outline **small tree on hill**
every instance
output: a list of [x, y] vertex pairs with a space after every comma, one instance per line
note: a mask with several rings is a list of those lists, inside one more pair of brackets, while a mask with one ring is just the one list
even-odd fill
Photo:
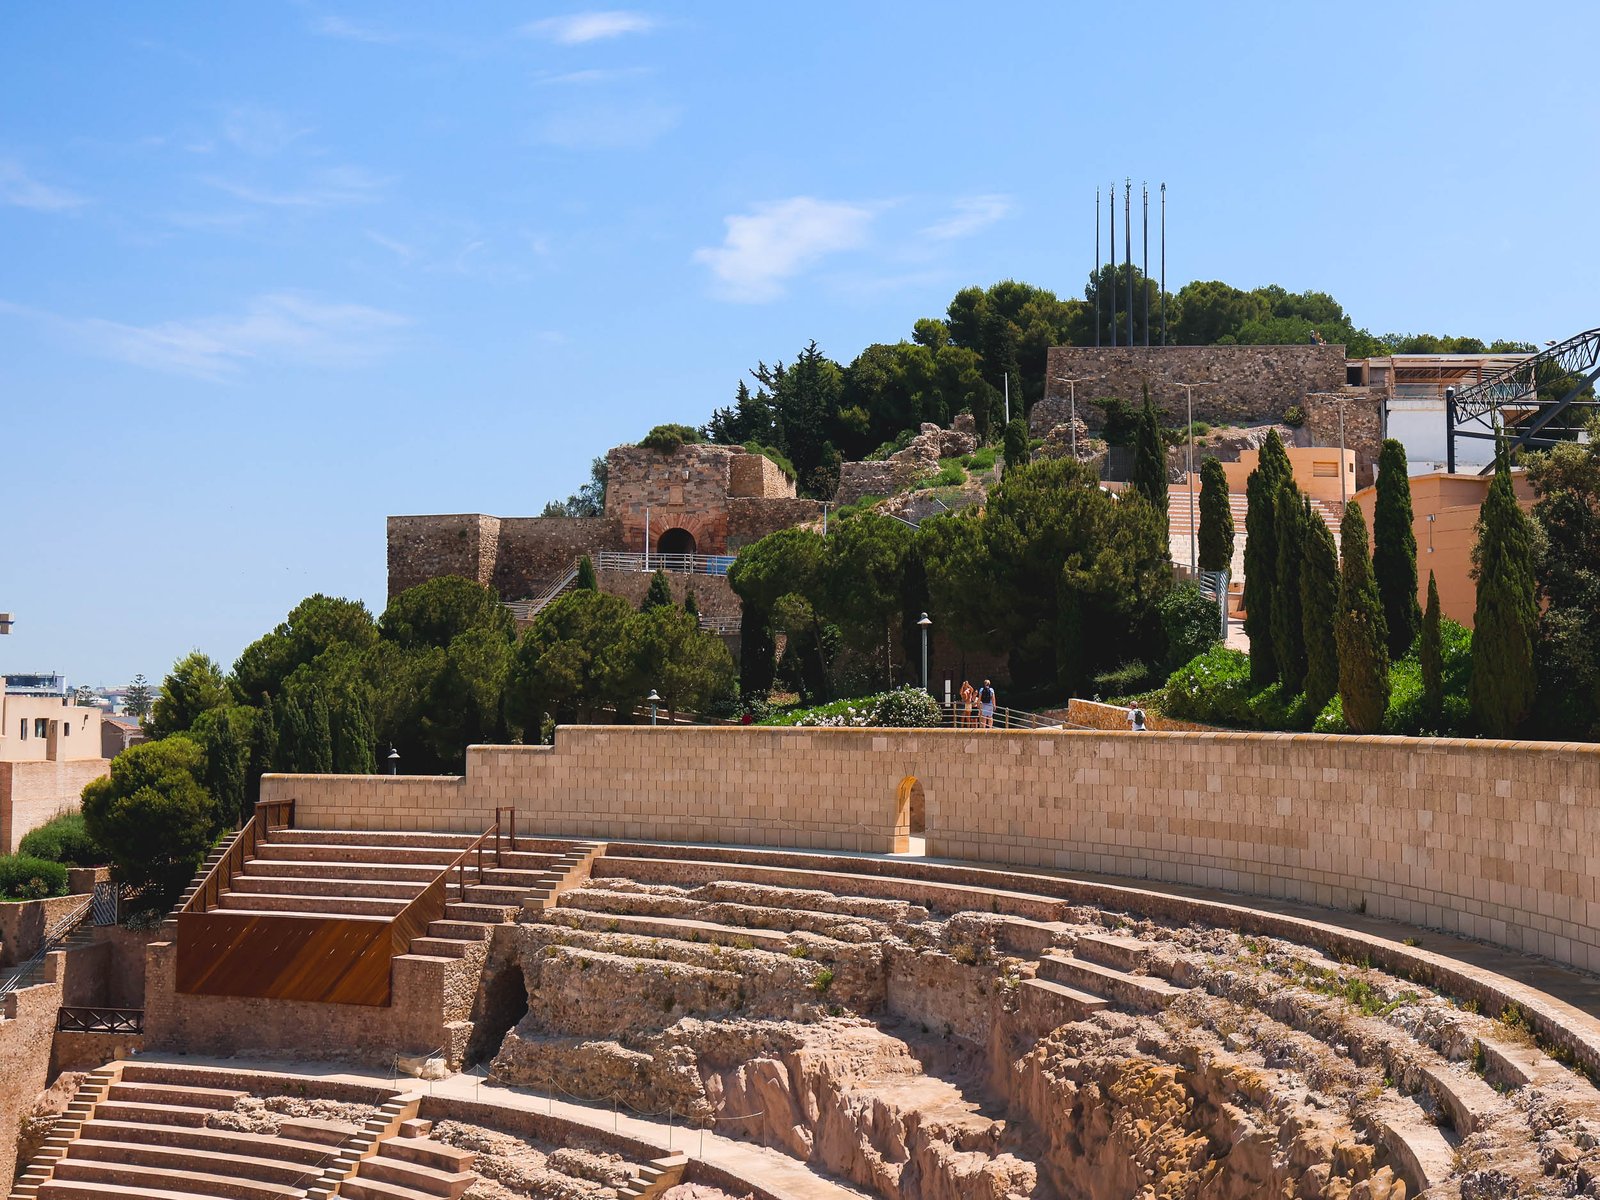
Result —
[[[1143, 387], [1143, 403], [1136, 434], [1131, 479], [1131, 487], [1146, 497], [1157, 510], [1164, 522], [1168, 514], [1168, 487], [1165, 446], [1157, 411], [1151, 401], [1148, 384]], [[1167, 547], [1167, 536], [1164, 532], [1162, 540], [1163, 547]]]
[[1277, 553], [1276, 514], [1277, 492], [1292, 476], [1287, 456], [1276, 430], [1271, 430], [1261, 448], [1259, 462], [1247, 480], [1247, 508], [1244, 576], [1245, 631], [1250, 642], [1251, 681], [1258, 686], [1277, 680], [1279, 672], [1272, 636], [1272, 609], [1277, 579], [1276, 562]]
[[685, 598], [683, 606], [685, 612], [695, 618], [698, 624], [699, 610], [696, 595], [694, 590], [691, 586], [686, 592]]
[[153, 908], [165, 907], [186, 885], [224, 822], [217, 803], [200, 782], [206, 759], [201, 747], [187, 737], [174, 737], [132, 746], [112, 760], [109, 775], [92, 781], [83, 791], [82, 809], [89, 834], [110, 852], [117, 880], [136, 889], [149, 888], [155, 894], [145, 896]]
[[1234, 524], [1229, 502], [1226, 475], [1221, 463], [1215, 456], [1208, 456], [1201, 466], [1198, 523], [1198, 566], [1205, 571], [1227, 571], [1231, 569], [1234, 545]]
[[1028, 431], [1025, 419], [1018, 416], [1006, 425], [1004, 435], [1004, 461], [1008, 470], [1029, 460]]
[[1372, 573], [1365, 520], [1357, 503], [1348, 501], [1341, 527], [1342, 552], [1340, 593], [1335, 628], [1339, 662], [1339, 688], [1345, 721], [1356, 734], [1379, 731], [1389, 698], [1387, 636], [1381, 603]]
[[1428, 603], [1423, 615], [1418, 645], [1425, 709], [1430, 719], [1437, 719], [1442, 712], [1444, 695], [1441, 632], [1441, 609], [1435, 576], [1430, 570], [1428, 586]]
[[1332, 535], [1325, 522], [1310, 511], [1310, 503], [1304, 502], [1305, 540], [1301, 562], [1299, 587], [1306, 665], [1304, 692], [1312, 717], [1319, 713], [1339, 689], [1339, 661], [1335, 635], [1335, 620], [1338, 609], [1340, 578], [1338, 553]]
[[1299, 585], [1306, 533], [1303, 499], [1290, 481], [1279, 489], [1274, 521], [1277, 535], [1276, 576], [1272, 614], [1274, 651], [1284, 696], [1292, 696], [1301, 692], [1307, 668], [1307, 655], [1302, 624], [1302, 609]]
[[1472, 646], [1471, 709], [1481, 730], [1492, 737], [1513, 736], [1531, 708], [1535, 691], [1534, 640], [1538, 615], [1534, 566], [1534, 542], [1531, 522], [1518, 505], [1514, 494], [1504, 445], [1497, 451], [1494, 478], [1480, 512], [1473, 558], [1477, 591]]
[[145, 676], [139, 672], [127, 689], [124, 698], [124, 711], [141, 720], [149, 714], [152, 706], [152, 691]]
[[1404, 448], [1395, 438], [1383, 442], [1378, 465], [1373, 526], [1373, 570], [1383, 605], [1388, 632], [1388, 649], [1391, 660], [1400, 659], [1411, 649], [1422, 616], [1417, 601], [1418, 568], [1412, 502]]
[[641, 611], [647, 611], [656, 607], [674, 607], [669, 579], [664, 571], [658, 569], [652, 577], [641, 606]]
[[579, 560], [574, 586], [575, 590], [582, 590], [599, 591], [598, 582], [592, 560], [586, 553]]

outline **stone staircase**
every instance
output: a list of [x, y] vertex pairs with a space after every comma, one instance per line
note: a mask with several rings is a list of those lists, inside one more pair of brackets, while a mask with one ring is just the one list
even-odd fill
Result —
[[681, 1181], [688, 1163], [687, 1155], [676, 1154], [653, 1160], [641, 1168], [633, 1183], [626, 1185], [618, 1190], [618, 1195], [626, 1200], [654, 1200]]

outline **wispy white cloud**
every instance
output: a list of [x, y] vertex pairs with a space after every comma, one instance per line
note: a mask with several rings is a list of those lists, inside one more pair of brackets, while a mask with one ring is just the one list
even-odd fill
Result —
[[347, 367], [361, 365], [389, 351], [395, 334], [411, 322], [402, 315], [354, 303], [328, 303], [292, 291], [263, 294], [249, 301], [241, 312], [138, 325], [98, 318], [71, 318], [0, 301], [0, 312], [35, 319], [98, 355], [146, 368], [220, 382], [231, 380], [250, 365]]
[[48, 184], [36, 179], [17, 160], [0, 158], [0, 203], [41, 212], [66, 211], [80, 207], [88, 203], [86, 198], [68, 189]]
[[621, 102], [571, 108], [549, 114], [539, 121], [534, 130], [537, 141], [569, 149], [601, 149], [632, 148], [647, 145], [674, 129], [682, 119], [682, 110], [679, 106], [649, 101]]
[[538, 20], [522, 26], [523, 33], [564, 45], [574, 45], [648, 32], [657, 26], [657, 21], [649, 15], [637, 12], [613, 10], [571, 14]]
[[781, 296], [786, 281], [806, 270], [827, 255], [864, 245], [877, 208], [857, 203], [832, 202], [801, 196], [757, 206], [749, 213], [725, 217], [726, 234], [722, 245], [696, 249], [693, 260], [706, 265], [713, 275], [717, 292], [728, 299], [744, 302], [765, 302]]
[[280, 153], [294, 142], [312, 132], [311, 127], [300, 125], [281, 112], [268, 108], [247, 105], [233, 107], [223, 114], [221, 125], [222, 136], [233, 146], [251, 155], [267, 157]]
[[366, 237], [375, 244], [391, 252], [403, 262], [409, 263], [415, 256], [415, 251], [414, 247], [373, 230], [364, 230]]
[[311, 30], [321, 36], [381, 45], [396, 44], [404, 40], [403, 35], [371, 23], [354, 21], [334, 14], [324, 14], [312, 19]]
[[1012, 212], [1014, 205], [1011, 197], [1003, 194], [981, 194], [958, 199], [954, 201], [952, 214], [920, 231], [922, 236], [936, 240], [950, 240], [969, 236], [1001, 220]]
[[266, 187], [218, 176], [206, 177], [205, 182], [229, 195], [249, 203], [270, 207], [312, 209], [339, 207], [370, 203], [378, 200], [390, 181], [358, 167], [342, 166], [316, 171], [303, 185], [289, 188]]
[[543, 73], [535, 76], [535, 83], [545, 86], [588, 86], [608, 84], [641, 77], [650, 74], [650, 68], [636, 66], [621, 68], [597, 68], [555, 73]]

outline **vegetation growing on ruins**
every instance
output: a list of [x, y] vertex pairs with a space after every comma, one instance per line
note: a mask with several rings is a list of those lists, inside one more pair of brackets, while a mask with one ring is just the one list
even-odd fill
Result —
[[68, 886], [67, 868], [60, 863], [23, 852], [15, 855], [0, 855], [0, 900], [23, 900], [42, 899], [66, 894]]

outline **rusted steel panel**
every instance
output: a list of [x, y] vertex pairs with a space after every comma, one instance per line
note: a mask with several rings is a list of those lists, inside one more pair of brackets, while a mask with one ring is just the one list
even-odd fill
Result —
[[184, 994], [251, 997], [374, 1006], [390, 1004], [391, 923], [388, 918], [313, 916], [266, 913], [180, 912], [177, 945], [177, 991]]

